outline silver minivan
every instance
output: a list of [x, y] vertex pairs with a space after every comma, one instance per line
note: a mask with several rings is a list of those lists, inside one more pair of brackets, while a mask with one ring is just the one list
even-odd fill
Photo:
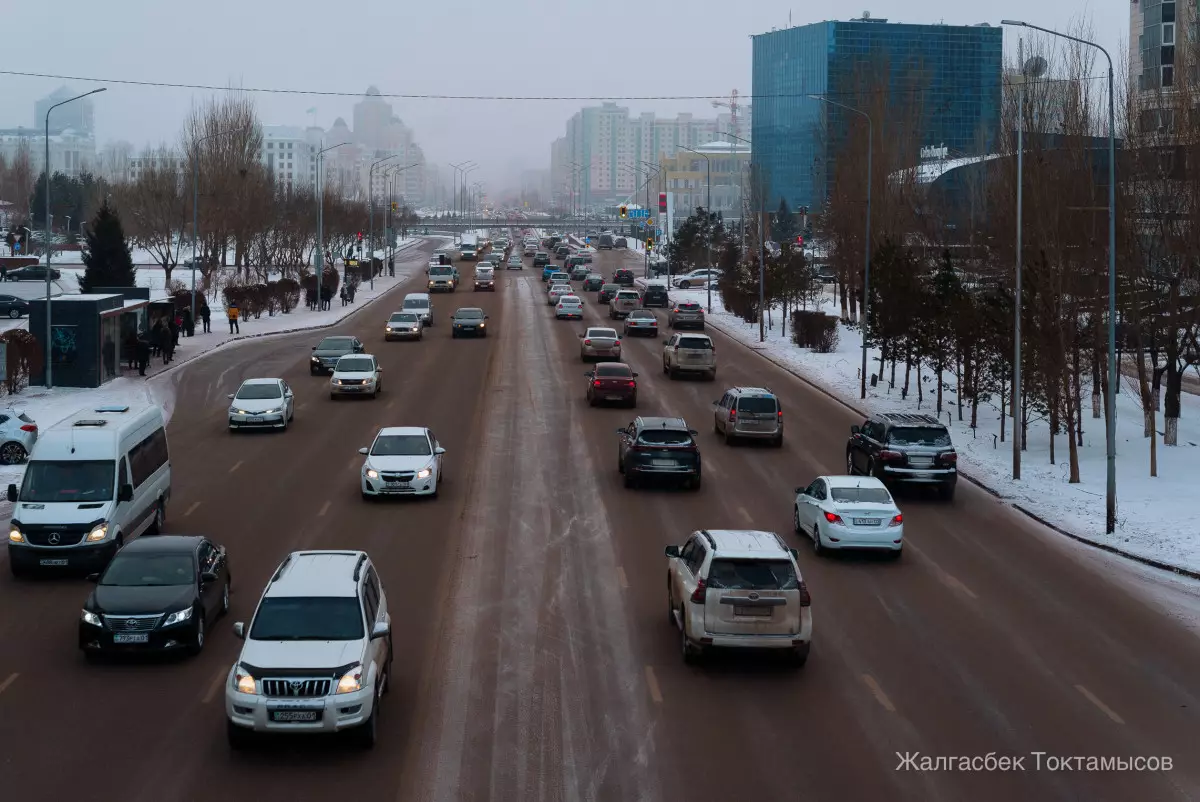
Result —
[[714, 402], [714, 432], [723, 436], [727, 445], [739, 439], [769, 440], [774, 447], [782, 447], [784, 428], [782, 409], [777, 396], [768, 389], [756, 387], [735, 387], [728, 390], [720, 400]]

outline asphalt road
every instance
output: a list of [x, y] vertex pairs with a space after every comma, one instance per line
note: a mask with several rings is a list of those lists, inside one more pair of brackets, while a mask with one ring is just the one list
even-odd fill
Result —
[[[421, 343], [382, 343], [382, 321], [419, 279], [335, 328], [362, 337], [383, 362], [385, 391], [377, 401], [330, 402], [324, 380], [307, 376], [307, 356], [317, 334], [273, 338], [232, 347], [180, 370], [170, 436], [175, 482], [169, 530], [208, 535], [229, 547], [236, 588], [232, 621], [247, 619], [267, 578], [286, 552], [299, 548], [362, 547], [372, 553], [387, 591], [396, 635], [394, 690], [384, 701], [379, 747], [367, 756], [326, 742], [280, 742], [237, 756], [225, 747], [221, 682], [240, 645], [222, 623], [196, 660], [87, 665], [75, 648], [76, 619], [87, 588], [79, 580], [0, 582], [0, 789], [22, 800], [62, 800], [81, 791], [98, 800], [328, 799], [348, 792], [398, 800], [1012, 800], [1200, 799], [1200, 748], [1196, 739], [1200, 645], [1194, 633], [981, 490], [962, 482], [953, 504], [903, 495], [907, 550], [902, 561], [817, 557], [791, 531], [791, 490], [821, 473], [841, 472], [852, 412], [717, 332], [718, 381], [670, 380], [661, 373], [661, 343], [625, 340], [626, 359], [639, 373], [639, 410], [588, 408], [575, 323], [555, 322], [537, 272], [498, 271], [498, 291], [437, 297], [438, 324]], [[814, 650], [803, 670], [735, 656], [684, 667], [676, 632], [666, 623], [664, 547], [704, 527], [775, 529], [801, 550], [800, 565], [814, 598]], [[358, 454], [378, 426], [429, 425], [447, 448], [448, 481], [437, 501], [364, 505], [357, 492]], [[616, 469], [616, 433], [635, 414], [678, 414], [701, 432], [706, 484], [699, 493], [624, 489]], [[711, 401], [734, 384], [769, 386], [783, 397], [787, 436], [784, 448], [726, 447], [711, 433]], [[296, 426], [285, 434], [229, 435], [224, 429], [225, 397], [244, 377], [280, 374], [297, 390]], [[936, 757], [1000, 755], [1025, 758], [1023, 772], [897, 771], [898, 752]], [[1170, 772], [1037, 771], [1034, 752], [1056, 757], [1169, 757]], [[447, 315], [458, 305], [483, 305], [494, 335], [484, 340], [450, 340]], [[626, 255], [604, 252], [597, 263], [607, 275]], [[587, 322], [605, 321], [589, 293]]]

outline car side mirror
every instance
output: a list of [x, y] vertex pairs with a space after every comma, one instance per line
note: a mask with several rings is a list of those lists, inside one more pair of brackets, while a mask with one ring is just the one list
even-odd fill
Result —
[[664, 551], [666, 557], [671, 558], [680, 558], [680, 547], [677, 545], [667, 545]]
[[132, 484], [125, 484], [120, 487], [118, 498], [119, 502], [128, 502], [133, 500], [134, 494], [134, 489]]
[[227, 394], [227, 398], [231, 400], [234, 399], [235, 395], [236, 394], [231, 393], [229, 394]]
[[698, 434], [698, 430], [692, 429], [688, 429], [689, 433], [694, 436]]
[[790, 548], [788, 549], [791, 555], [794, 559], [798, 559], [798, 550], [794, 548]]
[[87, 581], [94, 583], [98, 583], [101, 574], [97, 573], [92, 573], [87, 575]]
[[490, 319], [490, 316], [486, 315], [484, 317], [485, 320]]
[[18, 490], [16, 484], [10, 483], [7, 487], [7, 501], [15, 503], [18, 499]]
[[633, 372], [632, 375], [635, 379], [636, 378], [639, 376], [639, 373], [635, 372]]
[[217, 581], [218, 577], [217, 573], [212, 571], [201, 572], [201, 584], [210, 584]]
[[369, 454], [369, 450], [367, 447], [363, 447], [359, 449], [358, 448], [358, 453], [365, 456]]
[[285, 394], [285, 398], [293, 398], [294, 396], [293, 392], [289, 390]]
[[798, 487], [794, 489], [795, 495], [802, 495], [806, 492], [806, 488], [800, 487]]
[[434, 455], [442, 455], [446, 453], [446, 448], [439, 446], [434, 449]]
[[858, 425], [852, 425], [850, 428], [852, 434], [861, 434], [861, 427]]
[[236, 638], [245, 640], [245, 626], [244, 622], [236, 622], [233, 626], [233, 633]]
[[390, 636], [391, 632], [391, 627], [389, 622], [379, 622], [373, 625], [371, 633], [371, 639], [373, 640]]

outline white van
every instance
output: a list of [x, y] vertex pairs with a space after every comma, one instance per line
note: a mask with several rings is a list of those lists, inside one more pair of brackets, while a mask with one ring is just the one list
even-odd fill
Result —
[[124, 543], [144, 533], [158, 534], [162, 529], [171, 492], [171, 472], [164, 418], [160, 407], [104, 406], [76, 413], [42, 433], [29, 458], [21, 487], [8, 485], [8, 500], [14, 504], [8, 539], [9, 561], [13, 575], [18, 576], [37, 568], [87, 568], [99, 572]]
[[434, 324], [432, 301], [428, 293], [409, 293], [404, 298], [401, 311], [420, 315], [424, 326], [433, 326]]

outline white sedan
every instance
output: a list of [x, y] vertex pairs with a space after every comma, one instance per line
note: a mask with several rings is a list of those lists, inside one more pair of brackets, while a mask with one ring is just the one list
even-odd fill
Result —
[[555, 313], [556, 319], [583, 319], [583, 307], [584, 303], [582, 299], [574, 295], [562, 295], [555, 308]]
[[361, 493], [364, 500], [382, 496], [409, 495], [437, 497], [439, 484], [443, 477], [443, 456], [445, 452], [429, 429], [422, 427], [385, 427], [380, 429], [370, 447], [359, 448], [359, 453], [366, 457], [361, 470]]
[[892, 557], [900, 557], [903, 546], [903, 516], [883, 482], [874, 477], [852, 476], [820, 476], [808, 486], [797, 488], [794, 504], [794, 524], [796, 532], [812, 539], [815, 554], [821, 554], [826, 550], [854, 549], [887, 551]]
[[548, 305], [553, 305], [557, 304], [560, 298], [573, 293], [573, 289], [570, 284], [560, 283], [552, 285], [548, 293]]
[[351, 354], [340, 358], [336, 364], [330, 382], [330, 398], [335, 399], [347, 395], [367, 395], [374, 399], [382, 389], [382, 370], [373, 354]]
[[294, 417], [294, 397], [291, 389], [284, 380], [277, 378], [259, 378], [245, 380], [236, 393], [229, 394], [228, 427], [231, 432], [243, 428], [273, 428], [285, 430]]

